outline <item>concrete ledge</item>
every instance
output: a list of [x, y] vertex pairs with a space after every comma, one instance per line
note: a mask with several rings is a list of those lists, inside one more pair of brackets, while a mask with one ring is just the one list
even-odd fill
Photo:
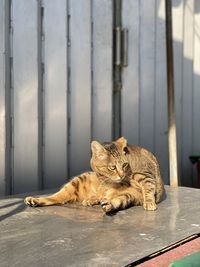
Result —
[[58, 206], [35, 208], [26, 207], [22, 201], [23, 196], [17, 196], [0, 200], [0, 267], [8, 266], [11, 267], [18, 266], [22, 267], [79, 266], [124, 266], [169, 245], [194, 233], [200, 232], [200, 207], [199, 203], [200, 197], [200, 190], [196, 189], [180, 187], [178, 188], [171, 188], [166, 185], [167, 198], [158, 205], [158, 210], [154, 212], [147, 212], [141, 207], [134, 207], [119, 212], [113, 216], [108, 216], [104, 215], [100, 207], [84, 207], [74, 204], [70, 204], [63, 206]]

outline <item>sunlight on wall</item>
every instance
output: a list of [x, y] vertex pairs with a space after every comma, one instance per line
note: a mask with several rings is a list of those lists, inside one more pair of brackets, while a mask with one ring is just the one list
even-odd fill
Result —
[[184, 42], [183, 51], [184, 57], [188, 59], [193, 60], [193, 48], [194, 48], [193, 44], [193, 40], [194, 26], [193, 28], [194, 22], [194, 4], [193, 0], [188, 0], [185, 2], [184, 11], [184, 29], [183, 44]]
[[[184, 1], [172, 1], [173, 9], [172, 8], [173, 24], [173, 37], [174, 41], [179, 41], [177, 42], [183, 43], [183, 37], [186, 41], [186, 39], [191, 39], [191, 37], [193, 30], [193, 23], [194, 13], [193, 15], [194, 9], [194, 4], [193, 0], [187, 0], [183, 6]], [[163, 20], [165, 20], [165, 1], [161, 0], [159, 4], [158, 13], [157, 13], [159, 18]], [[190, 59], [194, 58], [193, 57], [191, 46], [185, 46], [184, 49], [184, 56]], [[190, 28], [190, 31], [187, 30], [187, 28]]]
[[4, 137], [5, 129], [4, 131], [5, 116], [5, 111], [4, 107], [1, 106], [0, 109], [0, 150], [3, 149], [4, 149], [5, 143], [4, 145], [5, 141], [4, 143]]
[[[172, 1], [172, 13], [173, 19], [172, 17], [173, 25], [173, 37], [175, 41], [177, 41], [182, 42], [183, 34], [183, 1], [178, 2], [176, 1]], [[165, 20], [165, 0], [161, 0], [159, 4], [158, 13], [158, 17], [162, 19], [163, 20]], [[191, 0], [187, 5], [189, 10], [191, 9]]]
[[165, 20], [165, 0], [161, 0], [159, 4], [159, 5], [157, 13], [159, 18], [163, 20]]
[[194, 61], [193, 68], [195, 73], [199, 75], [200, 75], [200, 13], [195, 13], [194, 18], [195, 25], [194, 26]]
[[181, 42], [182, 44], [183, 40], [183, 1], [176, 5], [177, 4], [173, 5], [175, 4], [173, 3], [177, 1], [173, 1], [172, 15], [173, 25], [173, 37], [174, 41]]

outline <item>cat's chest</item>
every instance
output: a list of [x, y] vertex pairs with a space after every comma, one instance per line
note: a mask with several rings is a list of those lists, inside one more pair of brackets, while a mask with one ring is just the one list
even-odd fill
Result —
[[141, 186], [138, 182], [138, 180], [140, 177], [144, 177], [140, 175], [135, 174], [137, 175], [133, 175], [132, 179], [131, 180], [131, 188], [133, 188], [137, 189], [137, 190], [142, 192]]
[[128, 188], [130, 187], [128, 186], [118, 186], [114, 187], [108, 186], [104, 186], [100, 188], [99, 187], [98, 194], [100, 199], [111, 199], [116, 197], [122, 193], [122, 192]]
[[103, 199], [110, 199], [114, 198], [118, 195], [118, 191], [117, 191], [113, 189], [107, 189], [109, 190], [105, 190], [101, 192], [100, 198]]

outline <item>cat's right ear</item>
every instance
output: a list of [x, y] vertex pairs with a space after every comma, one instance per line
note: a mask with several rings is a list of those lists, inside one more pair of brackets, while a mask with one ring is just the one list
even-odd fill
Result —
[[96, 141], [92, 141], [91, 146], [92, 154], [97, 158], [100, 160], [103, 160], [107, 158], [107, 152], [106, 150], [100, 143]]

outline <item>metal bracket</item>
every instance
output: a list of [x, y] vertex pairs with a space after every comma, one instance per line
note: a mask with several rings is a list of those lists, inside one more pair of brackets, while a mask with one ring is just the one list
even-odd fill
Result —
[[121, 27], [116, 27], [114, 30], [114, 35], [115, 49], [115, 53], [114, 64], [117, 66], [123, 67], [127, 67], [128, 65], [128, 29], [124, 28], [125, 29], [121, 29]]

